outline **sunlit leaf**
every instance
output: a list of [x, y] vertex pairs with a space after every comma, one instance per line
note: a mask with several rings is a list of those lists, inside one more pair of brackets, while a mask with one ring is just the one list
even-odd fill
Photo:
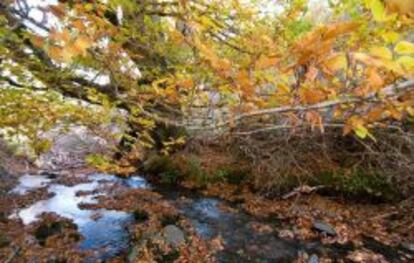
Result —
[[406, 41], [400, 41], [395, 47], [395, 51], [400, 54], [407, 55], [414, 54], [414, 43], [413, 43]]

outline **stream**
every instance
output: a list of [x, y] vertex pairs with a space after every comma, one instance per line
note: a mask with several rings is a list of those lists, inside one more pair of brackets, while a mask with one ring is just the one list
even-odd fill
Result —
[[[18, 209], [9, 217], [21, 219], [23, 223], [27, 225], [37, 221], [42, 213], [50, 212], [72, 220], [84, 238], [80, 243], [79, 249], [83, 250], [94, 251], [94, 258], [105, 260], [127, 252], [130, 245], [129, 234], [127, 227], [136, 223], [132, 214], [121, 211], [102, 209], [96, 210], [80, 209], [79, 204], [96, 204], [98, 196], [107, 195], [110, 187], [123, 187], [127, 189], [149, 189], [159, 192], [177, 208], [183, 216], [190, 220], [199, 235], [206, 240], [219, 236], [223, 241], [223, 250], [216, 256], [220, 262], [292, 262], [300, 252], [305, 252], [310, 255], [319, 253], [338, 254], [349, 251], [349, 249], [326, 247], [317, 242], [310, 242], [304, 243], [294, 240], [287, 240], [280, 238], [274, 230], [282, 227], [276, 222], [264, 222], [237, 210], [224, 210], [219, 208], [226, 202], [215, 198], [204, 197], [193, 193], [189, 194], [174, 190], [158, 190], [152, 186], [143, 178], [139, 176], [135, 176], [128, 178], [120, 178], [112, 175], [96, 173], [97, 174], [83, 175], [87, 180], [71, 185], [62, 184], [55, 178], [45, 175], [26, 175], [19, 178], [19, 184], [13, 189], [11, 193], [22, 195], [39, 188], [46, 187], [52, 196], [48, 199], [38, 201], [28, 207]], [[256, 226], [262, 224], [270, 226], [270, 231], [258, 231]]]

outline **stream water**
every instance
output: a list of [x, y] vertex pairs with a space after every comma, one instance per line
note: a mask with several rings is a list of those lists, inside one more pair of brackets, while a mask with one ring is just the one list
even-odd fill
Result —
[[[129, 242], [126, 226], [133, 223], [133, 215], [120, 211], [102, 209], [98, 210], [79, 209], [79, 204], [91, 204], [96, 203], [95, 197], [105, 194], [104, 187], [112, 186], [117, 184], [126, 186], [130, 188], [149, 188], [148, 184], [142, 177], [133, 177], [126, 179], [122, 179], [111, 175], [101, 174], [87, 175], [88, 182], [77, 184], [73, 186], [68, 186], [56, 183], [51, 179], [46, 176], [35, 176], [27, 175], [20, 178], [18, 186], [11, 191], [15, 193], [23, 194], [35, 189], [46, 186], [53, 195], [50, 199], [39, 201], [28, 207], [17, 211], [12, 217], [20, 218], [24, 224], [29, 224], [35, 222], [42, 213], [51, 212], [63, 217], [70, 219], [77, 225], [80, 232], [85, 238], [80, 245], [80, 249], [84, 249], [96, 251], [96, 256], [102, 259], [109, 258], [128, 248]], [[82, 195], [76, 194], [83, 191]]]
[[[136, 176], [126, 179], [104, 174], [85, 175], [87, 181], [70, 186], [61, 184], [58, 180], [39, 175], [27, 175], [20, 178], [19, 184], [11, 191], [16, 194], [24, 194], [41, 187], [46, 187], [53, 196], [48, 199], [39, 201], [28, 207], [17, 210], [11, 217], [20, 218], [24, 224], [30, 224], [38, 220], [40, 215], [45, 212], [53, 212], [60, 216], [73, 220], [84, 237], [79, 248], [94, 251], [95, 257], [104, 260], [126, 252], [130, 246], [127, 227], [134, 223], [133, 215], [125, 212], [104, 209], [96, 210], [80, 209], [78, 204], [93, 204], [97, 202], [96, 197], [109, 194], [106, 189], [110, 187], [122, 186], [127, 189], [140, 188], [148, 189], [152, 187], [142, 177]], [[201, 237], [207, 239], [221, 237], [224, 249], [217, 255], [220, 262], [291, 262], [297, 257], [299, 252], [304, 251], [309, 254], [316, 253], [339, 254], [343, 248], [332, 248], [323, 246], [317, 242], [300, 243], [299, 241], [280, 239], [274, 229], [280, 229], [277, 222], [264, 222], [237, 210], [232, 209], [224, 210], [219, 207], [226, 203], [219, 199], [203, 197], [194, 193], [190, 194], [176, 190], [171, 190], [152, 189], [162, 194], [181, 211], [182, 215], [190, 220]], [[265, 225], [269, 226], [270, 231], [257, 231], [257, 225]]]

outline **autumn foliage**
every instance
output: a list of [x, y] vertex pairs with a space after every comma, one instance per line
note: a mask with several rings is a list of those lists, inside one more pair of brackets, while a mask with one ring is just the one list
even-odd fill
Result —
[[[376, 140], [375, 129], [409, 132], [404, 125], [411, 122], [414, 115], [414, 45], [413, 41], [414, 5], [411, 0], [358, 0], [310, 2], [303, 0], [273, 2], [275, 1], [214, 1], [198, 0], [160, 1], [156, 0], [62, 1], [55, 5], [37, 7], [23, 0], [8, 0], [0, 3], [0, 80], [1, 86], [0, 127], [12, 136], [21, 134], [31, 139], [39, 152], [46, 149], [49, 143], [41, 138], [42, 133], [58, 125], [68, 125], [75, 122], [99, 131], [98, 126], [103, 123], [125, 122], [129, 129], [122, 131], [121, 166], [126, 167], [141, 156], [140, 152], [154, 146], [153, 130], [160, 124], [178, 127], [191, 127], [191, 131], [209, 131], [242, 135], [281, 130], [294, 131], [299, 128], [310, 127], [311, 132], [340, 128], [343, 135], [355, 134], [362, 139]], [[184, 136], [167, 138], [164, 143], [167, 155], [171, 147], [184, 144]], [[209, 113], [219, 111], [213, 120], [194, 124], [194, 119], [207, 117]], [[43, 13], [43, 19], [33, 18], [31, 10]], [[113, 113], [125, 112], [125, 118]], [[206, 110], [195, 114], [197, 107]]]

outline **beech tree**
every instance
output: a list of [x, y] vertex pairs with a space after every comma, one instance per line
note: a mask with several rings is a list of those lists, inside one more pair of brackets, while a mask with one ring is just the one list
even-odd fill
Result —
[[[244, 134], [281, 129], [289, 130], [298, 127], [309, 127], [322, 132], [332, 127], [341, 128], [344, 135], [354, 133], [361, 138], [375, 140], [374, 129], [403, 129], [401, 124], [414, 116], [414, 2], [410, 0], [355, 0], [316, 2], [301, 0], [284, 1], [200, 0], [167, 1], [153, 0], [63, 1], [47, 6], [33, 6], [27, 0], [7, 0], [0, 3], [0, 128], [12, 134], [22, 134], [28, 137], [38, 151], [46, 150], [49, 143], [40, 137], [41, 133], [63, 123], [76, 123], [95, 129], [101, 124], [113, 122], [117, 112], [126, 112], [115, 121], [125, 121], [129, 128], [123, 135], [120, 161], [96, 158], [92, 160], [110, 169], [117, 167], [118, 172], [129, 172], [134, 160], [139, 159], [143, 148], [150, 148], [155, 143], [150, 132], [160, 125], [188, 128], [188, 121], [194, 118], [193, 108], [198, 107], [224, 112], [223, 117], [191, 129]], [[184, 138], [176, 137], [163, 142], [166, 148], [183, 143]], [[43, 15], [43, 20], [33, 18], [33, 11]]]

